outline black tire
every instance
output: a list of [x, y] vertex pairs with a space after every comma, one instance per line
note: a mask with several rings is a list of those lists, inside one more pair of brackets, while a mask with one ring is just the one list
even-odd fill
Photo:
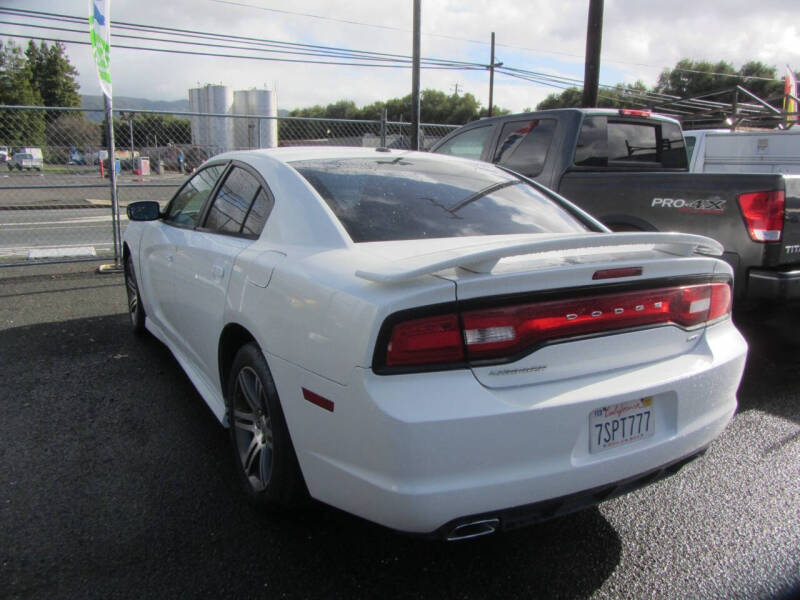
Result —
[[145, 320], [146, 314], [142, 303], [132, 259], [129, 253], [126, 257], [124, 265], [124, 274], [128, 306], [128, 311], [133, 332], [137, 335], [143, 335], [145, 332]]
[[236, 469], [241, 483], [249, 500], [260, 507], [272, 509], [290, 509], [300, 507], [308, 497], [307, 491], [283, 414], [273, 378], [262, 353], [256, 343], [249, 343], [239, 349], [233, 362], [228, 379], [226, 398], [230, 437]]

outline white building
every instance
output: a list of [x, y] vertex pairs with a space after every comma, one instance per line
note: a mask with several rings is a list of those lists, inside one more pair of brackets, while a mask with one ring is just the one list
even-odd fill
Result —
[[[210, 116], [190, 117], [192, 143], [209, 149], [214, 154], [233, 149], [277, 147], [277, 104], [276, 95], [273, 90], [246, 90], [234, 91], [228, 86], [210, 84], [189, 90], [189, 98], [192, 112], [206, 113]], [[226, 115], [248, 115], [273, 118], [250, 118]]]

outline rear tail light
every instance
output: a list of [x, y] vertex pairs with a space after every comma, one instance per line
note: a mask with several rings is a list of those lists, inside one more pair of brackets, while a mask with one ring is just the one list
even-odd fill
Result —
[[462, 361], [464, 357], [461, 329], [456, 313], [409, 320], [396, 324], [393, 328], [386, 352], [386, 366], [393, 367], [445, 363]]
[[764, 191], [739, 195], [738, 201], [751, 238], [755, 241], [762, 242], [781, 241], [784, 218], [785, 197], [784, 191]]
[[731, 290], [729, 282], [715, 282], [642, 291], [633, 291], [578, 298], [521, 304], [466, 311], [461, 314], [461, 323], [455, 313], [402, 321], [393, 326], [386, 348], [385, 361], [377, 360], [376, 367], [420, 367], [489, 360], [501, 361], [513, 358], [551, 341], [611, 332], [617, 330], [671, 324], [690, 329], [727, 316], [731, 309]]

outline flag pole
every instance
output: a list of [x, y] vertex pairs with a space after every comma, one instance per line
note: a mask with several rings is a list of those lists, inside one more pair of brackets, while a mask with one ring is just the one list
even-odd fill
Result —
[[[93, 58], [96, 66], [99, 83], [104, 97], [107, 138], [111, 204], [111, 216], [114, 251], [114, 265], [101, 265], [98, 270], [102, 272], [118, 272], [122, 270], [122, 247], [121, 224], [117, 191], [116, 167], [112, 99], [111, 60], [110, 55], [111, 41], [110, 0], [89, 0], [89, 29]], [[101, 158], [101, 173], [103, 172]]]
[[111, 197], [112, 219], [114, 254], [114, 265], [118, 270], [122, 268], [121, 257], [121, 229], [118, 196], [117, 192], [116, 169], [115, 146], [113, 120], [112, 99], [108, 96], [104, 95], [106, 115], [108, 146], [110, 189]]

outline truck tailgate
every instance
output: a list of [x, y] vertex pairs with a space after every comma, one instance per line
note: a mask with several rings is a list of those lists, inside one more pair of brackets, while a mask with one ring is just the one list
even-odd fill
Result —
[[785, 216], [781, 250], [778, 260], [780, 264], [793, 264], [800, 263], [800, 175], [784, 175], [785, 189]]
[[[607, 172], [569, 171], [561, 178], [558, 192], [614, 229], [638, 229], [656, 231], [680, 231], [708, 236], [720, 242], [725, 248], [724, 258], [735, 270], [738, 278], [746, 275], [740, 265], [770, 267], [800, 263], [800, 177], [791, 179], [780, 174], [718, 174], [671, 172]], [[751, 239], [738, 202], [740, 194], [786, 190], [786, 219], [781, 242], [756, 242]]]

